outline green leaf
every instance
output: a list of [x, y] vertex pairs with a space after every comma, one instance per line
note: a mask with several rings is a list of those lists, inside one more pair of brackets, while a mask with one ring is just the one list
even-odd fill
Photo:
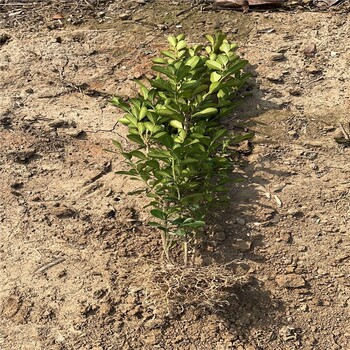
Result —
[[178, 68], [178, 71], [176, 75], [177, 80], [180, 81], [183, 79], [184, 79], [191, 69], [191, 67], [183, 64]]
[[186, 63], [185, 64], [189, 66], [193, 69], [196, 67], [200, 60], [199, 56], [194, 56], [190, 58], [186, 61]]
[[129, 108], [130, 106], [119, 97], [115, 97], [111, 99], [110, 102], [114, 105], [129, 113], [130, 112]]
[[142, 94], [142, 95], [145, 100], [147, 99], [149, 94], [149, 90], [147, 89], [145, 85], [138, 80], [135, 80], [135, 81], [140, 87]]
[[140, 190], [131, 191], [126, 194], [130, 195], [135, 195], [143, 193], [147, 190], [144, 189], [140, 189]]
[[167, 39], [170, 44], [173, 48], [176, 48], [177, 42], [177, 40], [175, 36], [168, 36], [168, 37]]
[[164, 131], [159, 133], [155, 135], [154, 134], [154, 138], [158, 140], [165, 146], [170, 149], [172, 148], [174, 143], [172, 137]]
[[176, 56], [171, 51], [165, 50], [166, 51], [161, 51], [161, 52], [163, 55], [168, 57], [174, 60], [176, 59]]
[[246, 140], [252, 139], [254, 137], [254, 133], [246, 133], [248, 134], [237, 135], [231, 139], [231, 142], [237, 144]]
[[177, 35], [176, 38], [178, 41], [186, 39], [185, 38], [185, 34], [182, 33], [182, 34]]
[[197, 80], [191, 80], [184, 82], [181, 87], [182, 90], [195, 89], [201, 84], [201, 82]]
[[172, 178], [171, 172], [169, 170], [169, 172], [162, 170], [157, 170], [159, 171], [155, 171], [155, 175], [159, 178], [164, 177], [168, 178]]
[[185, 159], [182, 161], [182, 164], [186, 165], [187, 164], [191, 164], [198, 163], [198, 159], [193, 158], [189, 157]]
[[176, 48], [178, 51], [179, 51], [185, 48], [186, 48], [187, 44], [185, 40], [181, 40], [177, 43]]
[[216, 141], [218, 139], [227, 134], [227, 130], [225, 129], [220, 129], [216, 131], [212, 138], [212, 142]]
[[206, 36], [205, 34], [206, 39], [209, 41], [212, 46], [214, 46], [214, 39], [211, 35], [207, 34]]
[[231, 45], [229, 43], [225, 42], [220, 46], [220, 49], [221, 51], [226, 53], [227, 54], [231, 49]]
[[116, 171], [115, 174], [125, 175], [132, 176], [137, 175], [137, 174], [136, 170], [132, 169], [128, 171]]
[[127, 118], [123, 117], [121, 118], [119, 118], [118, 121], [119, 122], [124, 125], [129, 125], [130, 123], [130, 122]]
[[204, 117], [214, 115], [218, 113], [218, 109], [213, 107], [208, 107], [210, 108], [205, 108], [205, 109], [196, 113], [191, 116], [193, 117]]
[[112, 140], [112, 142], [117, 149], [122, 152], [123, 152], [123, 149], [121, 143], [116, 140]]
[[142, 152], [138, 150], [133, 150], [135, 151], [131, 151], [130, 154], [134, 157], [136, 157], [140, 159], [145, 160], [147, 159], [147, 156]]
[[129, 134], [128, 136], [127, 134], [128, 139], [130, 139], [130, 140], [139, 144], [143, 146], [144, 144], [144, 143], [141, 137], [138, 135]]
[[229, 59], [226, 55], [222, 54], [221, 54], [219, 55], [218, 55], [216, 60], [221, 64], [224, 66], [226, 66], [228, 64], [229, 60]]
[[138, 123], [137, 124], [138, 133], [141, 135], [142, 135], [146, 129], [145, 126], [145, 124], [140, 122]]
[[208, 68], [216, 70], [222, 70], [222, 65], [218, 62], [213, 60], [210, 60], [206, 61], [206, 66], [207, 64]]
[[230, 67], [229, 68], [225, 73], [226, 77], [228, 75], [232, 75], [237, 73], [248, 64], [248, 61], [244, 60], [239, 60], [239, 61]]
[[159, 64], [166, 64], [167, 62], [167, 60], [163, 58], [155, 58], [151, 61], [154, 63]]
[[159, 219], [163, 220], [167, 220], [167, 216], [166, 213], [159, 209], [152, 209], [150, 212], [153, 216]]
[[161, 115], [162, 116], [169, 116], [169, 117], [173, 116], [174, 112], [174, 111], [169, 109], [165, 107], [161, 107], [163, 108], [157, 108], [156, 110], [157, 114]]
[[218, 90], [220, 90], [220, 89], [222, 85], [218, 80], [217, 82], [213, 82], [210, 86], [209, 91], [210, 93], [214, 92]]
[[197, 228], [205, 226], [205, 222], [203, 221], [194, 221], [186, 222], [186, 219], [185, 222], [180, 226], [186, 227]]
[[170, 83], [160, 78], [158, 78], [150, 81], [151, 85], [159, 89], [171, 92], [173, 92], [172, 85], [171, 87]]
[[125, 117], [124, 118], [128, 120], [129, 120], [130, 123], [136, 127], [137, 127], [137, 124], [138, 122], [136, 117], [130, 114], [129, 115], [125, 115]]
[[169, 124], [173, 127], [179, 129], [183, 129], [183, 127], [182, 123], [176, 120], [171, 120]]
[[151, 69], [155, 71], [159, 72], [165, 75], [170, 78], [173, 78], [173, 74], [172, 70], [166, 67], [160, 66], [152, 66]]
[[217, 82], [223, 77], [218, 73], [216, 72], [212, 72], [210, 76], [210, 80], [212, 83]]
[[140, 122], [146, 115], [148, 111], [147, 107], [143, 106], [140, 111], [139, 116], [138, 120], [139, 118]]
[[151, 149], [148, 153], [149, 156], [151, 157], [163, 159], [161, 158], [169, 158], [170, 155], [169, 152], [165, 151], [163, 151], [155, 149]]

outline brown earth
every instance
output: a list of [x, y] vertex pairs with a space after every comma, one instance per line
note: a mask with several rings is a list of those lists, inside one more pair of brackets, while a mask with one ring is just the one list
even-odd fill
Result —
[[[189, 3], [156, 1], [121, 2], [89, 1], [37, 3], [26, 6], [1, 0], [0, 64], [0, 350], [127, 349], [247, 349], [350, 349], [350, 175], [349, 148], [335, 142], [340, 123], [347, 128], [350, 106], [349, 64], [350, 60], [350, 19], [348, 13], [286, 12], [248, 12], [215, 11], [209, 7], [190, 7]], [[147, 227], [143, 199], [126, 195], [136, 184], [113, 172], [123, 166], [118, 155], [103, 151], [111, 148], [111, 138], [123, 139], [123, 131], [115, 121], [121, 113], [107, 102], [114, 93], [129, 96], [135, 92], [133, 80], [149, 73], [149, 60], [164, 46], [169, 33], [188, 33], [189, 42], [201, 42], [203, 33], [221, 29], [240, 45], [239, 53], [250, 61], [253, 78], [250, 83], [251, 96], [227, 122], [233, 129], [242, 127], [256, 132], [252, 151], [236, 169], [247, 178], [245, 182], [232, 188], [232, 201], [221, 218], [218, 237], [211, 247], [211, 258], [220, 264], [235, 263], [234, 274], [250, 277], [248, 282], [232, 288], [231, 304], [214, 310], [188, 308], [168, 317], [160, 312], [148, 278], [158, 266], [160, 247], [157, 233]]]

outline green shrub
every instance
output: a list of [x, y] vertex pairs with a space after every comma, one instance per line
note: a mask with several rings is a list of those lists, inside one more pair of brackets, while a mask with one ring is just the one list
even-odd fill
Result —
[[169, 50], [162, 52], [162, 57], [153, 59], [155, 65], [151, 68], [159, 75], [154, 79], [149, 79], [146, 85], [138, 81], [139, 95], [126, 102], [118, 97], [113, 98], [112, 103], [127, 113], [118, 121], [128, 127], [128, 138], [136, 147], [131, 151], [125, 151], [119, 142], [114, 141], [115, 145], [126, 159], [128, 170], [117, 172], [144, 182], [145, 187], [142, 191], [151, 199], [148, 206], [155, 221], [148, 223], [161, 231], [164, 251], [167, 259], [171, 262], [171, 249], [179, 243], [183, 245], [184, 263], [188, 263], [189, 252], [193, 253], [197, 239], [204, 231], [207, 215], [217, 205], [227, 200], [227, 192], [232, 166], [228, 146], [238, 139], [229, 135], [227, 129], [220, 123], [221, 119], [229, 115], [238, 104], [239, 96], [238, 91], [250, 75], [241, 71], [249, 62], [240, 59], [236, 53], [236, 45], [228, 42], [222, 33], [218, 33], [213, 36], [207, 34], [208, 46], [187, 46], [184, 34], [167, 38], [170, 44]]

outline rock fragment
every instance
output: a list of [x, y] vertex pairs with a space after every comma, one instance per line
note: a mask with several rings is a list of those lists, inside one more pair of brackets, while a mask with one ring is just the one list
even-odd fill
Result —
[[277, 276], [276, 279], [277, 284], [281, 287], [291, 289], [302, 288], [306, 286], [306, 282], [304, 278], [301, 276], [297, 274], [287, 274], [289, 275], [285, 275]]

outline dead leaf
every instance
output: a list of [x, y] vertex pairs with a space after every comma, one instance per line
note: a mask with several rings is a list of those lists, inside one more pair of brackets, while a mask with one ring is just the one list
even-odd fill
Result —
[[282, 202], [278, 196], [276, 195], [274, 195], [274, 197], [278, 207], [282, 207]]

